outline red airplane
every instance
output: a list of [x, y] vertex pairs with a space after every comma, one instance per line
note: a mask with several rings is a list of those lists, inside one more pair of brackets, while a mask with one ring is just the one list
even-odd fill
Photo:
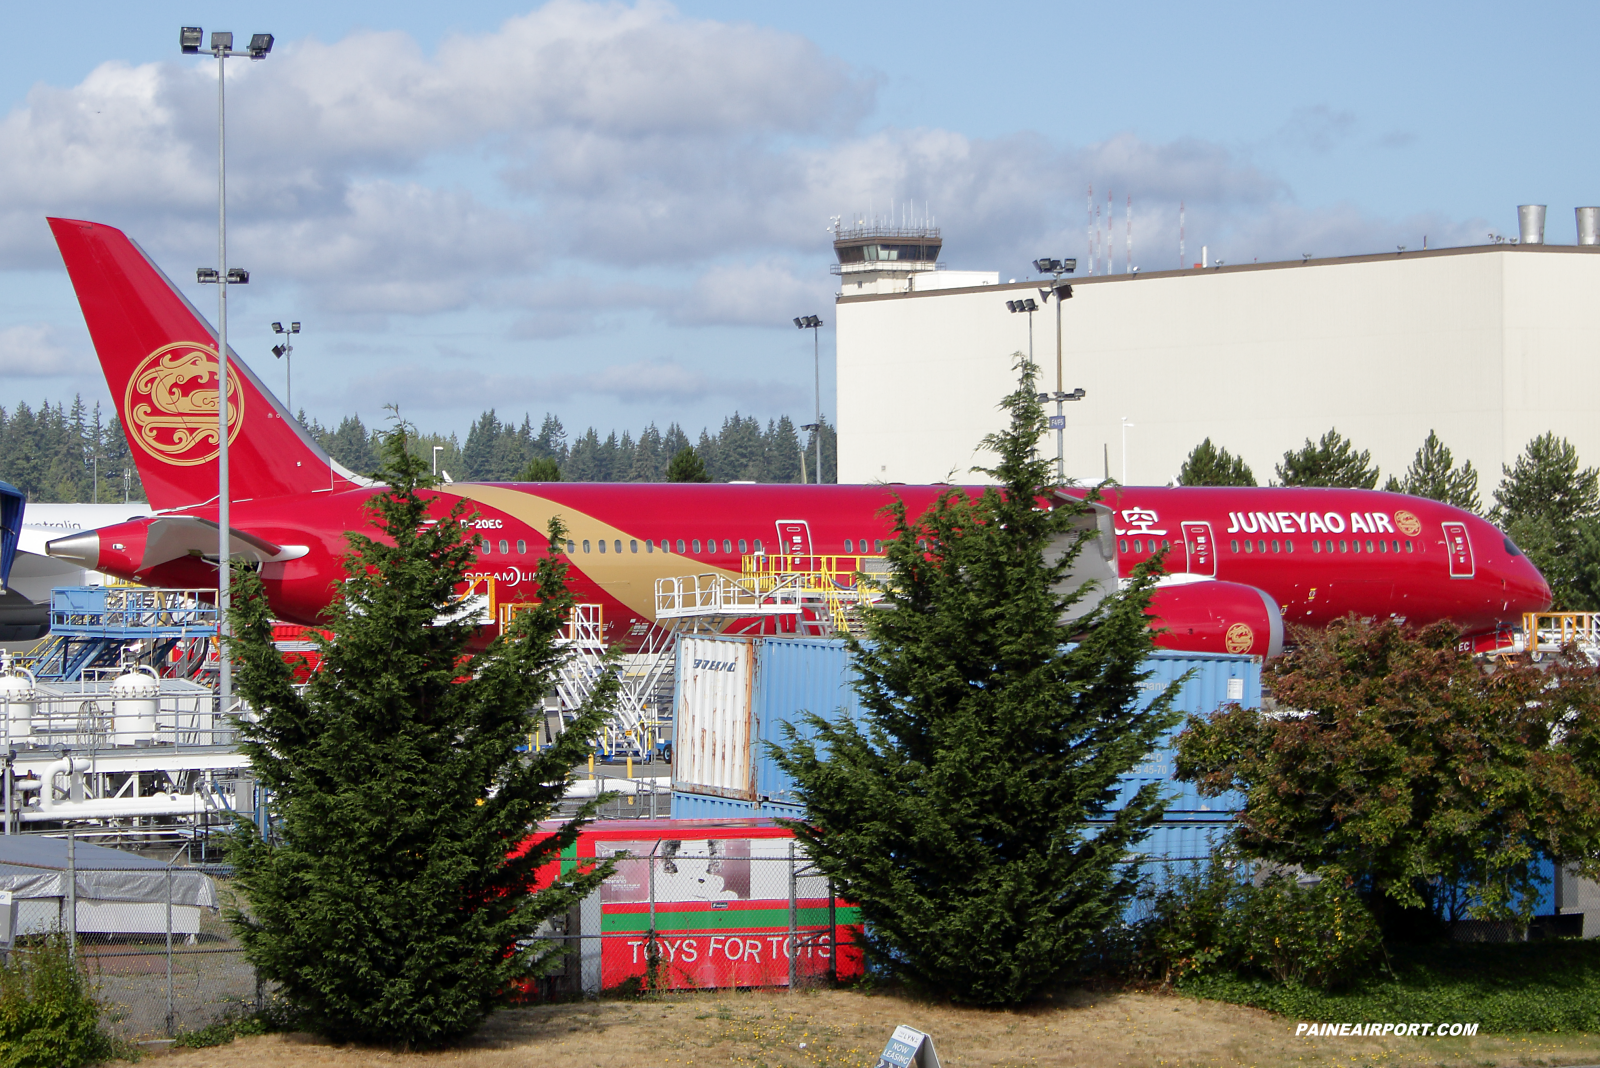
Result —
[[[1282, 650], [1285, 621], [1316, 626], [1344, 616], [1400, 617], [1418, 624], [1449, 618], [1480, 646], [1489, 647], [1523, 612], [1547, 609], [1551, 592], [1539, 572], [1503, 533], [1476, 515], [1434, 501], [1376, 491], [1295, 488], [1128, 488], [1107, 490], [1092, 512], [1097, 535], [1080, 555], [1074, 581], [1096, 580], [1108, 590], [1154, 552], [1165, 551], [1166, 575], [1150, 608], [1161, 647], [1272, 656]], [[572, 588], [580, 601], [602, 604], [608, 637], [627, 642], [656, 620], [656, 580], [711, 574], [738, 577], [747, 556], [877, 556], [890, 532], [881, 508], [898, 495], [915, 515], [948, 486], [860, 486], [450, 483], [437, 490], [439, 514], [465, 499], [480, 541], [477, 577], [493, 575], [499, 602], [527, 601], [536, 594], [530, 581], [552, 516], [567, 526]], [[217, 361], [212, 328], [140, 248], [115, 228], [90, 222], [50, 219], [155, 515], [52, 541], [48, 553], [128, 580], [164, 587], [214, 587], [217, 545]], [[318, 624], [341, 575], [346, 533], [367, 526], [364, 506], [380, 488], [334, 463], [235, 354], [229, 378], [232, 553], [257, 562], [275, 613], [291, 623]], [[774, 618], [725, 621], [727, 627], [795, 628], [797, 621]]]

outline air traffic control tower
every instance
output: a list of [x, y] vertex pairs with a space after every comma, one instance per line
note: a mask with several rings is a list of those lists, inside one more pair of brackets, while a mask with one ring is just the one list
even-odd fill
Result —
[[842, 295], [877, 293], [902, 293], [917, 289], [913, 276], [938, 270], [942, 241], [939, 229], [934, 227], [901, 227], [860, 223], [849, 228], [836, 223], [832, 228], [837, 263], [831, 268], [832, 273], [840, 277]]

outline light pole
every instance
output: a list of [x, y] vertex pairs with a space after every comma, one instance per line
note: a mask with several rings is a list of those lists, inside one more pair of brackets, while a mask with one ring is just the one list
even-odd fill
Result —
[[[225, 59], [246, 55], [258, 61], [272, 51], [272, 34], [254, 34], [244, 52], [234, 51], [232, 32], [212, 32], [209, 51], [218, 61], [218, 192], [219, 226], [217, 267], [197, 269], [197, 281], [217, 283], [219, 296], [217, 335], [218, 387], [219, 550], [217, 599], [219, 652], [218, 711], [227, 713], [232, 698], [231, 662], [226, 644], [231, 568], [228, 448], [229, 421], [228, 404], [227, 290], [231, 284], [248, 284], [248, 271], [227, 267], [226, 244], [225, 127]], [[201, 55], [201, 27], [181, 27], [180, 46], [183, 55]]]
[[1011, 313], [1028, 313], [1028, 334], [1029, 338], [1028, 355], [1029, 363], [1033, 363], [1033, 315], [1038, 309], [1038, 304], [1031, 298], [1026, 298], [1019, 300], [1006, 300], [1006, 306]]
[[820, 408], [820, 364], [819, 331], [824, 322], [817, 316], [796, 317], [793, 321], [798, 329], [812, 329], [814, 338], [814, 364], [816, 397], [815, 408], [815, 429], [813, 433], [816, 446], [816, 483], [821, 485], [822, 461], [821, 417]]
[[1127, 465], [1127, 430], [1135, 425], [1130, 422], [1127, 416], [1122, 416], [1121, 422], [1122, 466], [1122, 483], [1124, 487], [1128, 484]]
[[[1052, 292], [1056, 298], [1056, 362], [1057, 380], [1055, 393], [1058, 398], [1065, 398], [1063, 379], [1062, 333], [1061, 308], [1063, 302], [1072, 297], [1072, 287], [1061, 283], [1061, 275], [1075, 272], [1076, 259], [1039, 258], [1032, 264], [1040, 274], [1049, 274], [1053, 276], [1052, 289], [1040, 293], [1046, 300]], [[1065, 420], [1061, 399], [1057, 399], [1057, 414], [1050, 422], [1057, 433], [1058, 444], [1057, 467], [1058, 481], [1064, 481], [1064, 434]], [[1083, 391], [1079, 390], [1070, 399], [1080, 399]]]
[[291, 415], [293, 415], [292, 397], [292, 356], [293, 346], [292, 337], [301, 331], [301, 322], [292, 322], [286, 331], [281, 322], [272, 322], [273, 333], [285, 335], [283, 343], [273, 347], [272, 351], [275, 357], [284, 358], [286, 363], [286, 398], [285, 403]]

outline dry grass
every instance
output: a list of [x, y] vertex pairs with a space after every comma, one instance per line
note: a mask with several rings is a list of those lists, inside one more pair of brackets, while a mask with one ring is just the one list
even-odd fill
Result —
[[228, 1046], [166, 1053], [152, 1060], [160, 1068], [349, 1068], [371, 1065], [435, 1068], [507, 1068], [535, 1064], [596, 1068], [690, 1065], [781, 1068], [870, 1068], [895, 1024], [908, 1024], [932, 1034], [942, 1063], [950, 1068], [1050, 1065], [1096, 1068], [1196, 1065], [1287, 1066], [1457, 1065], [1464, 1066], [1593, 1064], [1600, 1061], [1600, 1036], [1479, 1037], [1471, 1039], [1294, 1038], [1295, 1024], [1252, 1009], [1179, 997], [1129, 993], [1068, 995], [1022, 1011], [998, 1012], [935, 1005], [892, 994], [819, 991], [794, 994], [730, 992], [676, 995], [657, 1000], [591, 1002], [508, 1010], [497, 1014], [469, 1046], [447, 1052], [418, 1054], [333, 1045], [295, 1034], [242, 1039]]

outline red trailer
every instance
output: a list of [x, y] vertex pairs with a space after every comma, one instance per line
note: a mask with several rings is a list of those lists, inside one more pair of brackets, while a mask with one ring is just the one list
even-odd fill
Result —
[[[790, 831], [766, 819], [737, 820], [614, 820], [589, 824], [559, 861], [562, 872], [581, 868], [586, 860], [618, 857], [614, 874], [578, 908], [559, 934], [577, 945], [569, 963], [570, 986], [592, 994], [634, 981], [661, 989], [780, 986], [828, 979], [851, 980], [863, 974], [859, 909], [830, 895], [829, 881], [814, 870]], [[554, 874], [554, 864], [541, 869], [538, 882], [547, 882]]]

